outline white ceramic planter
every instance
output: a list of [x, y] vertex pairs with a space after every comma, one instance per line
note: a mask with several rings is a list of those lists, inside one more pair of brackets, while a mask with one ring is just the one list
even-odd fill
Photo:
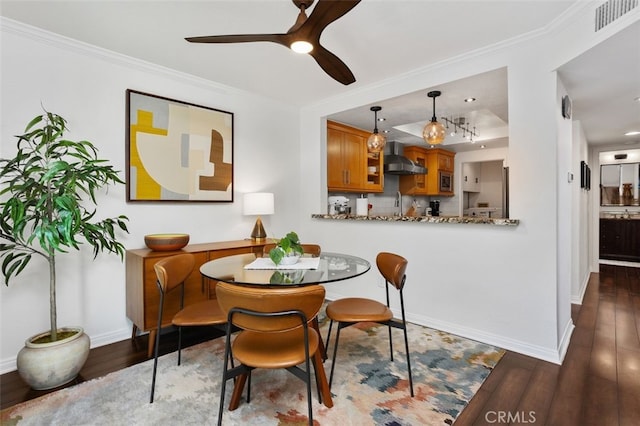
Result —
[[18, 371], [23, 380], [35, 390], [42, 390], [51, 389], [67, 383], [75, 379], [86, 361], [90, 351], [90, 340], [81, 327], [60, 328], [59, 331], [70, 331], [74, 330], [79, 332], [70, 337], [55, 342], [40, 344], [31, 343], [40, 337], [47, 335], [49, 332], [41, 333], [26, 340], [24, 348], [20, 350], [17, 359], [17, 365]]
[[295, 254], [285, 255], [282, 259], [279, 265], [291, 265], [295, 264], [299, 261], [300, 257], [300, 255], [296, 253]]

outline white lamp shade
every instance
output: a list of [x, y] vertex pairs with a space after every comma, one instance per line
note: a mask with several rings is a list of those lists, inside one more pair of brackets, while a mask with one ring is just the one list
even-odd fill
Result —
[[269, 215], [274, 214], [274, 193], [263, 193], [248, 193], [244, 194], [244, 198], [243, 215]]

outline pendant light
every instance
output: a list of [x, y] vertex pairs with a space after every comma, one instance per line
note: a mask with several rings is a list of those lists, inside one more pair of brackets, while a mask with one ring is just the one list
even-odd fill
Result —
[[380, 152], [383, 150], [386, 143], [386, 137], [378, 133], [377, 122], [377, 112], [383, 109], [379, 106], [373, 106], [369, 109], [374, 112], [374, 128], [373, 132], [369, 137], [367, 141], [367, 148], [369, 152], [373, 152], [375, 153]]
[[430, 91], [427, 95], [428, 97], [433, 98], [433, 115], [431, 121], [424, 126], [423, 133], [423, 138], [425, 142], [432, 145], [441, 144], [445, 138], [445, 128], [442, 124], [438, 122], [436, 118], [435, 107], [435, 98], [441, 95], [441, 91]]

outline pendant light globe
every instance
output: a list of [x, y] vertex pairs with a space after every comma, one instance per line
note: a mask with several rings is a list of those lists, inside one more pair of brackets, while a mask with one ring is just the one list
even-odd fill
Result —
[[369, 137], [367, 141], [367, 148], [369, 152], [376, 153], [382, 152], [386, 144], [386, 137], [378, 132], [377, 123], [377, 112], [383, 109], [379, 106], [373, 106], [369, 109], [374, 112], [374, 128], [373, 132]]
[[446, 135], [446, 131], [445, 126], [437, 121], [435, 110], [435, 98], [441, 95], [441, 91], [432, 91], [427, 94], [427, 96], [433, 99], [433, 113], [431, 121], [427, 123], [423, 129], [423, 137], [424, 141], [428, 144], [433, 145], [441, 144], [444, 140]]

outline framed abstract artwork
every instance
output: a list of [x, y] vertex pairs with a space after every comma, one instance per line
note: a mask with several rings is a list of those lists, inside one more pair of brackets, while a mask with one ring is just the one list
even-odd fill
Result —
[[233, 113], [128, 89], [126, 93], [126, 163], [127, 201], [180, 202], [233, 202]]

